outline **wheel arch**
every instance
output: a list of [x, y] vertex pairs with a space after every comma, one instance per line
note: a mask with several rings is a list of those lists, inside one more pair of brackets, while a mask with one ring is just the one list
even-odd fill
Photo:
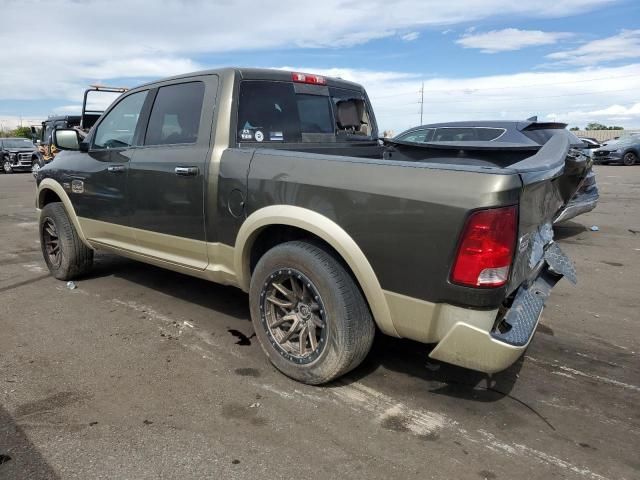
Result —
[[305, 233], [319, 239], [331, 247], [350, 270], [363, 293], [376, 323], [384, 333], [395, 336], [399, 336], [393, 325], [389, 308], [383, 290], [371, 265], [362, 251], [348, 233], [332, 220], [317, 212], [300, 207], [288, 205], [278, 205], [265, 207], [251, 214], [243, 223], [237, 236], [234, 251], [234, 265], [239, 285], [243, 290], [248, 291], [251, 276], [252, 256], [256, 242], [266, 229], [287, 229], [291, 232]]
[[61, 202], [68, 216], [76, 230], [82, 242], [88, 247], [94, 249], [87, 240], [82, 230], [79, 220], [67, 193], [65, 191], [63, 187], [56, 181], [50, 178], [47, 178], [42, 180], [38, 186], [36, 201], [36, 206], [39, 211], [49, 203], [54, 202]]

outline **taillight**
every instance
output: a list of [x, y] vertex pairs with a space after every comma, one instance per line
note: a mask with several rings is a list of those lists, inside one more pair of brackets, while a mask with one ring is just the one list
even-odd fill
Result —
[[498, 287], [503, 285], [507, 282], [510, 268], [513, 258], [517, 232], [517, 206], [505, 207], [476, 211], [468, 218], [463, 231], [451, 276], [451, 281], [458, 284], [475, 287]]
[[294, 82], [311, 84], [318, 85], [326, 85], [327, 83], [325, 77], [317, 75], [306, 74], [304, 73], [292, 72], [292, 79]]

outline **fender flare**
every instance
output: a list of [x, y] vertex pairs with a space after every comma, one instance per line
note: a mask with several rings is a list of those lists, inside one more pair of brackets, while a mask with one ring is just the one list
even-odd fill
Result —
[[44, 192], [47, 190], [54, 192], [61, 200], [68, 216], [76, 230], [82, 242], [89, 248], [93, 249], [83, 232], [77, 215], [67, 193], [61, 185], [56, 181], [50, 178], [45, 178], [39, 183], [37, 191], [36, 206], [39, 212], [41, 211]]
[[234, 250], [234, 267], [237, 277], [239, 286], [245, 291], [249, 291], [250, 275], [250, 255], [253, 244], [259, 233], [266, 227], [276, 225], [283, 225], [295, 227], [309, 232], [322, 239], [334, 248], [351, 269], [365, 296], [377, 325], [385, 334], [400, 337], [393, 324], [389, 307], [382, 288], [376, 275], [365, 255], [348, 233], [332, 220], [319, 213], [302, 207], [287, 205], [276, 205], [262, 208], [251, 214], [243, 223], [237, 235]]

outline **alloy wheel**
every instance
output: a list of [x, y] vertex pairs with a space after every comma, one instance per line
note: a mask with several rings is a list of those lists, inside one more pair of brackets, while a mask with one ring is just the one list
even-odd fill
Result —
[[56, 268], [61, 265], [62, 255], [60, 240], [55, 224], [51, 218], [46, 218], [42, 225], [42, 236], [46, 254], [51, 265]]
[[283, 357], [298, 364], [305, 364], [313, 362], [321, 353], [325, 347], [327, 336], [327, 327], [326, 312], [321, 298], [316, 287], [310, 279], [300, 272], [294, 269], [283, 269], [275, 272], [269, 276], [262, 289], [260, 303], [261, 322], [268, 336], [270, 342]]
[[625, 153], [623, 160], [624, 165], [629, 166], [634, 165], [636, 162], [636, 157], [634, 153], [630, 152], [626, 154]]

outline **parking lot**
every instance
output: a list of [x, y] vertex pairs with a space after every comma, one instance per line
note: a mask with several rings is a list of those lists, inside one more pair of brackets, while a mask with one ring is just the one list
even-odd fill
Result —
[[97, 254], [95, 271], [72, 290], [48, 275], [40, 252], [34, 203], [35, 182], [30, 174], [0, 175], [0, 479], [8, 478], [323, 478], [546, 479], [553, 478], [618, 479], [640, 478], [640, 295], [640, 167], [596, 166], [601, 199], [597, 209], [556, 229], [556, 239], [575, 262], [579, 277], [577, 288], [562, 280], [553, 292], [536, 335], [525, 356], [510, 369], [492, 377], [428, 360], [429, 346], [379, 335], [366, 362], [339, 382], [323, 387], [309, 387], [289, 380], [270, 367], [253, 335], [245, 293], [111, 255]]

